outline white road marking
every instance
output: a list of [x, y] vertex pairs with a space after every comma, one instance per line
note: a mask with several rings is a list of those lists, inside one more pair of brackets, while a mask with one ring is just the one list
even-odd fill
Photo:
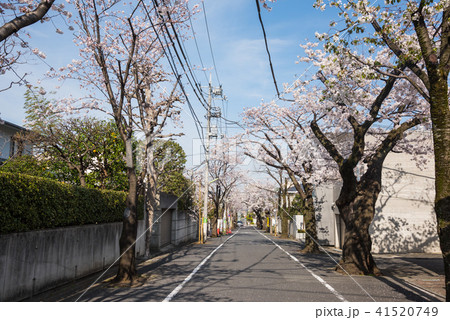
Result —
[[200, 269], [211, 257], [215, 252], [219, 249], [229, 240], [236, 235], [239, 231], [239, 230], [227, 239], [210, 253], [191, 273], [188, 277], [184, 279], [184, 281], [175, 288], [162, 302], [170, 302], [179, 292], [184, 286], [187, 282], [189, 282], [192, 278]]
[[309, 269], [301, 262], [295, 257], [293, 256], [288, 252], [276, 243], [271, 239], [257, 230], [258, 233], [270, 241], [277, 247], [285, 253], [293, 260], [298, 263], [305, 269], [317, 280], [323, 285], [331, 292], [340, 300], [344, 302], [348, 302], [345, 298], [330, 285], [324, 280], [319, 276]]

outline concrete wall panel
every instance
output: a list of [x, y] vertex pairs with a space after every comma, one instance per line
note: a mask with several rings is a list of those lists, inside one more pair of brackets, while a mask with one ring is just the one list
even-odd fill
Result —
[[[11, 234], [0, 236], [0, 270], [1, 282], [0, 301], [11, 301], [23, 299], [58, 285], [106, 268], [116, 261], [119, 256], [119, 239], [122, 227], [121, 222], [97, 225], [90, 225]], [[144, 237], [138, 240], [136, 252], [143, 253]], [[138, 231], [143, 232], [143, 222], [138, 223]]]

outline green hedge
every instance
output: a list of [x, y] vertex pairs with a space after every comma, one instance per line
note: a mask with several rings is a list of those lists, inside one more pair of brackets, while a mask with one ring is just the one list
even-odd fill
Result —
[[[0, 172], [0, 234], [69, 226], [115, 222], [121, 222], [126, 204], [126, 192], [108, 191], [79, 187], [43, 178]], [[138, 215], [141, 219], [143, 215], [143, 204], [141, 200], [138, 209]]]

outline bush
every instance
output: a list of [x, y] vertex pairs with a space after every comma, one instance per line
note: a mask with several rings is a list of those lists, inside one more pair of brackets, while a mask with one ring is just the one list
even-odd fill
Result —
[[[109, 191], [85, 188], [66, 184], [48, 179], [18, 174], [0, 172], [0, 234], [79, 225], [121, 222], [126, 205], [126, 192]], [[143, 204], [141, 200], [138, 206], [139, 218], [143, 217]]]

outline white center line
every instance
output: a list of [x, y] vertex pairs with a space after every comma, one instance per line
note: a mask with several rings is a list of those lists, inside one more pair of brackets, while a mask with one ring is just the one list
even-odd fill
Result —
[[301, 262], [295, 257], [293, 256], [288, 252], [276, 243], [271, 239], [257, 230], [258, 233], [270, 241], [277, 247], [284, 252], [293, 260], [298, 263], [305, 269], [317, 280], [323, 285], [331, 292], [340, 300], [344, 302], [348, 302], [345, 298], [330, 285], [324, 280], [319, 276], [309, 269]]
[[175, 288], [162, 302], [170, 302], [178, 293], [184, 286], [187, 282], [189, 282], [192, 278], [200, 269], [211, 257], [215, 252], [219, 249], [229, 240], [237, 234], [239, 230], [238, 231], [228, 238], [208, 255], [184, 280], [184, 281]]

